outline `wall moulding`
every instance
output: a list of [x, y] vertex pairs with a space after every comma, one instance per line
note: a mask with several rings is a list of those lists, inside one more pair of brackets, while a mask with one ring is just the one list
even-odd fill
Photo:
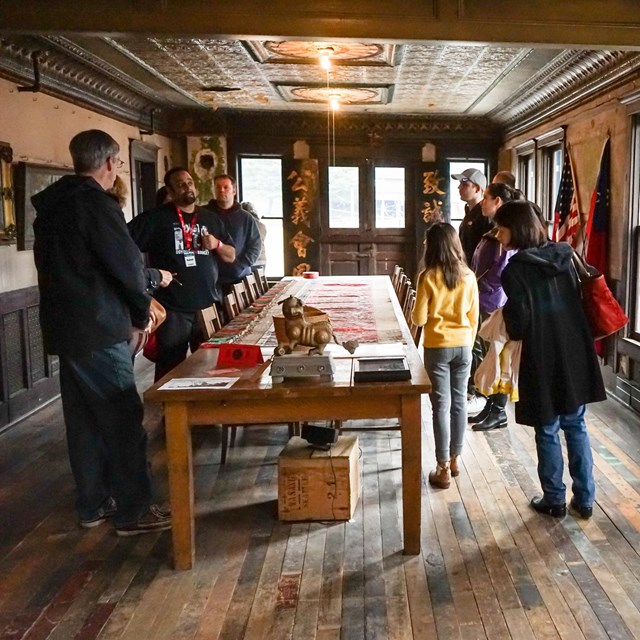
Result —
[[199, 0], [170, 0], [141, 2], [98, 0], [85, 4], [79, 12], [76, 3], [69, 0], [4, 0], [0, 5], [0, 23], [5, 32], [148, 33], [171, 35], [231, 34], [263, 38], [270, 35], [279, 37], [338, 38], [370, 40], [451, 40], [475, 42], [529, 42], [610, 48], [626, 47], [640, 50], [637, 16], [637, 2], [633, 0], [608, 0], [606, 4], [606, 23], [603, 19], [602, 0], [582, 0], [578, 2], [553, 3], [546, 0], [530, 0], [526, 3], [509, 0], [408, 0], [402, 3], [402, 10], [387, 0], [334, 0], [328, 5], [312, 0], [301, 0], [294, 5], [287, 0], [272, 0], [266, 12], [263, 0], [236, 0], [221, 11], [212, 11], [210, 3]]
[[[394, 142], [419, 142], [421, 147], [426, 137], [431, 140], [444, 139], [477, 140], [495, 141], [501, 134], [495, 124], [483, 117], [434, 117], [386, 116], [339, 113], [335, 122], [337, 136], [341, 142], [369, 142], [372, 134]], [[219, 110], [215, 112], [192, 112], [191, 117], [185, 118], [192, 132], [225, 133], [231, 136], [247, 136], [284, 138], [326, 141], [326, 113], [266, 112]]]
[[118, 79], [116, 70], [107, 71], [108, 65], [90, 60], [88, 54], [83, 61], [80, 50], [71, 48], [65, 51], [63, 38], [46, 39], [41, 37], [17, 36], [9, 39], [0, 37], [0, 76], [23, 85], [33, 84], [33, 71], [32, 52], [41, 50], [40, 65], [41, 83], [40, 90], [46, 94], [61, 98], [133, 125], [147, 126], [149, 109], [160, 106], [147, 96], [127, 85], [122, 78]]

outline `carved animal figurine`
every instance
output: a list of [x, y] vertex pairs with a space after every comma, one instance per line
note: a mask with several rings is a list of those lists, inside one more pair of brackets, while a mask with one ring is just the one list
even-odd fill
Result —
[[279, 356], [290, 353], [299, 345], [313, 347], [308, 355], [317, 354], [322, 355], [326, 346], [332, 339], [337, 344], [341, 345], [353, 354], [358, 345], [358, 341], [348, 341], [340, 343], [335, 336], [329, 319], [311, 323], [304, 317], [304, 306], [302, 300], [294, 296], [290, 296], [282, 302], [282, 312], [285, 319], [285, 331], [287, 343], [280, 339], [274, 353]]

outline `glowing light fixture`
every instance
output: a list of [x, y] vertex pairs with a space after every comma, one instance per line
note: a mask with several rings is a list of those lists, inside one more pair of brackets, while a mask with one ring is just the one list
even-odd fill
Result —
[[320, 66], [328, 72], [332, 65], [331, 58], [334, 52], [333, 47], [324, 47], [319, 49], [318, 50], [319, 56]]
[[327, 70], [331, 68], [332, 63], [331, 62], [331, 54], [325, 51], [323, 51], [320, 55], [320, 66], [325, 69]]
[[328, 46], [317, 46], [320, 65], [326, 72], [326, 85], [328, 97], [327, 100], [328, 104], [327, 117], [327, 156], [328, 166], [335, 165], [335, 112], [340, 108], [339, 95], [330, 93], [330, 75], [332, 64], [331, 58], [335, 52], [334, 47]]

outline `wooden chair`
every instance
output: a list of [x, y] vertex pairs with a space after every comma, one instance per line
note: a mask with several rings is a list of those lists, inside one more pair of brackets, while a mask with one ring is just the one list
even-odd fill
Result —
[[236, 317], [240, 312], [235, 295], [232, 292], [223, 296], [223, 305], [226, 317], [227, 322]]
[[218, 331], [222, 328], [222, 322], [215, 304], [210, 307], [198, 311], [197, 315], [197, 319], [205, 339], [209, 339]]
[[402, 275], [403, 269], [401, 266], [396, 264], [394, 267], [391, 278], [392, 285], [394, 290], [398, 291], [397, 290], [398, 283], [401, 273]]
[[259, 286], [255, 275], [252, 273], [244, 277], [244, 284], [246, 289], [250, 304], [254, 302], [261, 294]]
[[265, 267], [259, 267], [255, 269], [256, 278], [261, 290], [261, 294], [267, 293], [269, 286], [265, 273]]
[[399, 299], [402, 290], [405, 285], [407, 280], [408, 280], [406, 273], [402, 272], [398, 280], [398, 285], [396, 289], [395, 290], [398, 297]]
[[398, 294], [398, 298], [400, 305], [403, 309], [408, 296], [409, 292], [412, 288], [412, 284], [410, 280], [405, 277], [400, 290]]
[[416, 347], [419, 347], [420, 343], [420, 340], [423, 328], [422, 325], [417, 325], [411, 322], [409, 324], [409, 328], [414, 341]]
[[416, 299], [416, 292], [412, 287], [408, 293], [405, 302], [403, 306], [403, 314], [408, 325], [415, 305]]
[[235, 297], [237, 302], [238, 312], [240, 312], [250, 305], [249, 298], [244, 284], [245, 283], [242, 282], [231, 285], [231, 289]]

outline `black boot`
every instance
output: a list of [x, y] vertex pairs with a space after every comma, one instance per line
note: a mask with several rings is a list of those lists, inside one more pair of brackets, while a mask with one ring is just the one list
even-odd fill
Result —
[[471, 428], [475, 431], [487, 431], [506, 427], [508, 423], [507, 415], [505, 409], [498, 404], [494, 403], [491, 408], [487, 417], [483, 421], [476, 424]]
[[475, 424], [481, 422], [487, 418], [489, 414], [491, 408], [493, 404], [493, 400], [494, 396], [489, 396], [486, 401], [486, 403], [482, 410], [477, 414], [468, 417], [468, 422], [471, 424]]

